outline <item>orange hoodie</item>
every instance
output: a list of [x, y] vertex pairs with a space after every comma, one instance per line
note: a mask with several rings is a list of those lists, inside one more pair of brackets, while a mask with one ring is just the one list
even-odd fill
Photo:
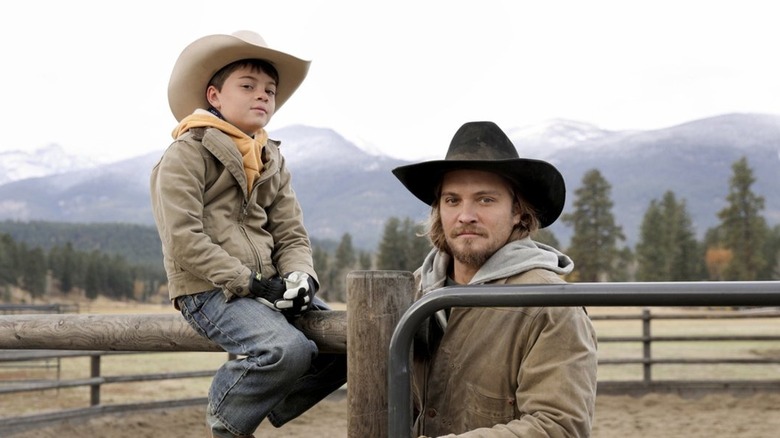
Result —
[[174, 139], [193, 128], [208, 127], [212, 127], [218, 129], [230, 137], [236, 145], [243, 159], [243, 166], [247, 179], [248, 189], [248, 193], [251, 193], [254, 180], [259, 175], [263, 165], [261, 152], [267, 141], [268, 136], [265, 130], [261, 128], [252, 138], [233, 125], [207, 112], [196, 111], [196, 112], [182, 119], [178, 126], [173, 130], [172, 135]]

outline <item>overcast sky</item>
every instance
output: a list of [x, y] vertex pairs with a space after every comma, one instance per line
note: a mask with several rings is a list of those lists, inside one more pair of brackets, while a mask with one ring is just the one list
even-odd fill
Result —
[[453, 132], [465, 121], [492, 120], [507, 130], [558, 118], [587, 122], [609, 130], [662, 128], [700, 118], [732, 112], [780, 113], [780, 29], [773, 1], [692, 1], [512, 0], [448, 1], [396, 0], [379, 2], [362, 0], [298, 1], [290, 0], [212, 1], [40, 1], [3, 2], [0, 32], [3, 94], [1, 150], [32, 150], [55, 142], [70, 152], [108, 162], [166, 148], [175, 122], [167, 104], [167, 84], [174, 61], [185, 46], [203, 35], [249, 29], [260, 33], [272, 47], [312, 61], [309, 77], [266, 127], [271, 131], [293, 124], [332, 128], [357, 143], [370, 145], [389, 155], [412, 160], [443, 156]]

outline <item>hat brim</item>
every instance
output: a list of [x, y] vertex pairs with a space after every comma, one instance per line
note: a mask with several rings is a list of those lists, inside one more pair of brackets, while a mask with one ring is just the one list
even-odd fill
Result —
[[277, 110], [283, 105], [301, 84], [308, 73], [310, 62], [273, 49], [252, 44], [232, 35], [210, 35], [196, 40], [184, 49], [175, 64], [170, 79], [168, 89], [168, 98], [170, 109], [178, 122], [199, 108], [207, 109], [209, 105], [205, 93], [208, 83], [215, 73], [230, 63], [244, 59], [261, 59], [273, 64], [279, 75], [279, 82], [276, 92], [275, 105]]
[[436, 191], [445, 173], [456, 170], [470, 169], [487, 171], [500, 174], [514, 184], [515, 188], [537, 211], [542, 229], [556, 222], [562, 211], [565, 201], [565, 182], [559, 171], [551, 164], [540, 160], [519, 158], [515, 159], [478, 161], [474, 160], [445, 160], [429, 161], [397, 167], [392, 172], [409, 191], [424, 203], [433, 206], [436, 201]]

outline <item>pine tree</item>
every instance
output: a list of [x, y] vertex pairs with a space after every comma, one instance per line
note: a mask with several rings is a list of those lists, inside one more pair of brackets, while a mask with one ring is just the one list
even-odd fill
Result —
[[613, 261], [612, 270], [610, 276], [610, 280], [614, 282], [625, 282], [632, 281], [635, 275], [635, 256], [632, 251], [627, 245], [617, 252], [617, 256]]
[[335, 253], [333, 271], [333, 289], [330, 295], [331, 299], [346, 302], [346, 277], [349, 271], [353, 270], [357, 259], [356, 258], [355, 250], [352, 243], [352, 238], [349, 233], [345, 233], [342, 237]]
[[673, 192], [669, 191], [664, 195], [661, 205], [665, 218], [665, 223], [669, 229], [666, 233], [666, 245], [668, 249], [670, 263], [667, 266], [670, 281], [688, 281], [701, 280], [705, 278], [701, 247], [695, 236], [695, 231], [684, 200], [678, 203]]
[[56, 246], [51, 249], [49, 255], [49, 268], [51, 269], [53, 277], [59, 280], [60, 284], [60, 289], [63, 293], [67, 293], [77, 284], [77, 258], [72, 243], [68, 242], [64, 247]]
[[103, 262], [106, 266], [107, 275], [106, 276], [106, 287], [105, 294], [116, 299], [125, 299], [132, 298], [133, 292], [133, 284], [134, 280], [128, 265], [123, 257], [116, 255], [110, 258], [104, 258]]
[[335, 266], [338, 270], [354, 268], [353, 267], [356, 261], [355, 251], [352, 242], [352, 238], [349, 233], [345, 233], [342, 238], [336, 251], [335, 258]]
[[398, 218], [392, 217], [387, 220], [382, 238], [380, 242], [377, 258], [377, 269], [384, 270], [396, 270], [413, 272], [420, 267], [425, 257], [431, 249], [431, 244], [423, 234], [423, 225], [416, 224], [410, 218], [406, 218], [402, 221]]
[[85, 282], [84, 286], [85, 290], [85, 295], [87, 298], [94, 299], [101, 295], [106, 295], [107, 287], [107, 267], [104, 261], [106, 257], [96, 250], [88, 254], [85, 269]]
[[37, 247], [29, 251], [24, 244], [20, 244], [20, 249], [21, 259], [23, 263], [21, 266], [22, 282], [23, 286], [31, 293], [33, 299], [42, 297], [46, 290], [47, 266], [45, 254], [41, 248]]
[[772, 280], [776, 280], [780, 279], [780, 225], [776, 225], [770, 233], [770, 236], [767, 240], [765, 255], [766, 253], [766, 258], [769, 262], [765, 271], [762, 277]]
[[371, 253], [364, 251], [360, 251], [358, 257], [358, 265], [361, 270], [372, 270], [373, 264]]
[[0, 234], [0, 285], [16, 285], [17, 281], [17, 247], [16, 242], [7, 234]]
[[571, 277], [577, 281], [586, 282], [609, 281], [611, 276], [614, 276], [615, 262], [619, 254], [616, 242], [625, 240], [621, 227], [616, 225], [612, 211], [613, 203], [610, 198], [611, 186], [596, 168], [585, 173], [582, 182], [582, 186], [575, 191], [574, 213], [562, 215], [562, 221], [567, 224], [573, 226], [573, 232], [572, 242], [568, 252], [574, 261], [576, 267]]
[[401, 222], [399, 218], [395, 217], [391, 217], [386, 221], [383, 234], [379, 245], [379, 249], [377, 257], [377, 268], [380, 270], [402, 270], [404, 255], [405, 237], [401, 234], [400, 227]]
[[411, 219], [407, 217], [403, 223], [402, 232], [406, 237], [406, 245], [404, 257], [404, 263], [401, 270], [413, 272], [421, 266], [425, 258], [432, 248], [431, 244], [424, 232], [424, 226], [415, 222]]
[[312, 252], [313, 263], [319, 282], [318, 296], [325, 301], [329, 301], [332, 300], [330, 296], [333, 285], [333, 276], [329, 261], [329, 256], [328, 252], [318, 245], [313, 245]]
[[641, 225], [640, 240], [636, 247], [638, 264], [637, 277], [638, 281], [691, 281], [703, 279], [704, 274], [704, 268], [698, 242], [695, 238], [695, 233], [692, 228], [692, 223], [684, 202], [678, 203], [673, 192], [667, 191], [660, 202], [652, 200]]
[[723, 229], [724, 246], [733, 252], [733, 257], [726, 269], [724, 275], [726, 280], [754, 281], [759, 279], [758, 274], [763, 271], [767, 263], [764, 257], [764, 242], [768, 232], [768, 228], [764, 219], [760, 214], [764, 207], [764, 198], [753, 193], [751, 187], [755, 181], [752, 170], [748, 165], [747, 159], [743, 156], [732, 165], [733, 174], [730, 180], [729, 192], [726, 199], [728, 205], [717, 214], [721, 222], [719, 226]]
[[636, 246], [636, 252], [638, 265], [637, 272], [637, 280], [647, 282], [667, 281], [668, 279], [665, 274], [664, 269], [665, 261], [667, 256], [665, 246], [661, 244], [660, 239], [664, 234], [663, 219], [663, 215], [656, 199], [652, 199], [646, 212], [640, 227], [640, 239]]

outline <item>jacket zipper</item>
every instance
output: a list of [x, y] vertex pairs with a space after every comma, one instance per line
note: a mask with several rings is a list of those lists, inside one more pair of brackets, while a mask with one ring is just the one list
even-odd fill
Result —
[[242, 201], [241, 212], [238, 221], [239, 228], [242, 234], [246, 240], [248, 245], [252, 250], [253, 255], [255, 260], [255, 265], [258, 270], [262, 270], [262, 266], [259, 254], [256, 247], [252, 242], [246, 229], [246, 225], [245, 220], [248, 215], [248, 201], [245, 197]]

